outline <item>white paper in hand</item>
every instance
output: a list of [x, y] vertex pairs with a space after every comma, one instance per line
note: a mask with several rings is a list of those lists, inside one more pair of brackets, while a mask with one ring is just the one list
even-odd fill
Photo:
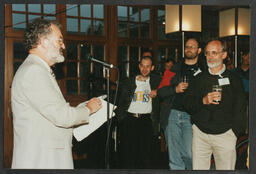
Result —
[[[91, 115], [89, 119], [89, 123], [84, 125], [82, 125], [73, 129], [73, 131], [74, 137], [78, 140], [76, 141], [80, 141], [82, 140], [88, 136], [102, 125], [107, 121], [107, 102], [102, 99], [102, 96], [101, 96], [97, 98], [100, 98], [102, 102], [102, 108], [95, 113]], [[113, 109], [113, 104], [110, 103], [109, 113], [110, 117]], [[78, 108], [80, 106], [84, 106], [86, 102], [85, 102], [78, 104]], [[113, 115], [114, 117], [114, 114]]]

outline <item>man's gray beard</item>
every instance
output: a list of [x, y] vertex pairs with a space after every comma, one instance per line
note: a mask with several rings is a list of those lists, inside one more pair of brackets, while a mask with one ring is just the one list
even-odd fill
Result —
[[60, 56], [56, 57], [56, 63], [59, 63], [64, 62], [65, 59], [63, 55], [58, 55]]
[[207, 60], [207, 64], [209, 68], [215, 68], [221, 65], [221, 61], [214, 63], [209, 63]]
[[59, 54], [56, 56], [48, 56], [50, 57], [49, 60], [55, 64], [58, 63], [64, 62], [65, 59], [63, 55]]

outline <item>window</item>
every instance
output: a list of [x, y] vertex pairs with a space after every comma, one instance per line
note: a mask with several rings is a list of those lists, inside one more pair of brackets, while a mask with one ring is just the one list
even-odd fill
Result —
[[151, 8], [144, 6], [117, 6], [117, 13], [118, 39], [120, 42], [118, 45], [118, 64], [120, 72], [120, 78], [130, 77], [138, 74], [139, 70], [138, 65], [140, 57], [143, 47], [145, 47], [145, 43], [150, 44], [152, 37], [151, 31], [152, 23]]
[[75, 95], [90, 96], [94, 96], [97, 94], [90, 94], [90, 92], [99, 93], [103, 90], [104, 79], [103, 76], [103, 66], [96, 64], [92, 64], [88, 61], [88, 57], [92, 55], [96, 59], [103, 61], [104, 59], [104, 45], [91, 44], [80, 42], [82, 43], [76, 43], [69, 41], [66, 45], [67, 49], [66, 66], [66, 74], [65, 72], [66, 80], [66, 85], [67, 95]]
[[104, 36], [104, 5], [99, 4], [99, 5], [82, 4], [80, 5], [69, 4], [67, 5], [66, 5], [67, 25], [67, 32], [72, 34], [83, 34], [87, 35]]
[[138, 67], [140, 59], [140, 54], [144, 48], [145, 47], [131, 46], [119, 46], [118, 49], [118, 64], [120, 72], [120, 78], [131, 77], [136, 75], [139, 73], [139, 69]]
[[36, 18], [42, 18], [52, 20], [56, 20], [56, 5], [54, 4], [12, 4], [12, 21], [13, 29], [16, 30], [24, 30], [30, 21]]
[[163, 40], [166, 39], [165, 28], [165, 10], [161, 9], [158, 9], [157, 15], [158, 29], [158, 38], [159, 40]]
[[120, 79], [125, 78], [123, 77], [127, 77], [129, 76], [128, 69], [129, 71], [128, 66], [129, 68], [128, 63], [128, 47], [126, 46], [119, 46], [118, 49], [118, 65], [120, 72]]
[[118, 36], [120, 37], [139, 38], [150, 38], [150, 18], [151, 20], [150, 12], [150, 8], [137, 7], [129, 6], [119, 6], [117, 7], [118, 15]]

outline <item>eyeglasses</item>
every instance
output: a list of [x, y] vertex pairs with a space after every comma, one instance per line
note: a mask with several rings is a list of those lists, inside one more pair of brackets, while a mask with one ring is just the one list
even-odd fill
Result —
[[193, 46], [185, 46], [185, 49], [195, 49], [199, 47]]
[[211, 55], [215, 57], [219, 54], [223, 52], [224, 51], [218, 51], [220, 52], [214, 51], [206, 51], [205, 54], [205, 56], [211, 56]]

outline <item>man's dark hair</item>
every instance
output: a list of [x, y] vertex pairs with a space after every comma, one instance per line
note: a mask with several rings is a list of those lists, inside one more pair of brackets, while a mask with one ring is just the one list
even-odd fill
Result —
[[153, 60], [151, 56], [143, 56], [142, 58], [141, 56], [140, 64], [142, 60], [145, 59], [150, 59], [152, 63], [152, 67], [154, 64]]
[[56, 21], [52, 21], [44, 19], [36, 18], [33, 22], [29, 24], [25, 31], [24, 36], [24, 46], [27, 51], [28, 51], [31, 49], [36, 47], [40, 38], [47, 35], [51, 33], [52, 30], [50, 26], [52, 25], [52, 24], [57, 26], [60, 30], [61, 28], [61, 24]]
[[185, 44], [186, 44], [188, 40], [195, 40], [197, 42], [198, 46], [198, 48], [202, 48], [201, 43], [198, 41], [200, 40], [194, 37], [190, 37], [192, 38], [188, 38], [185, 42]]
[[242, 55], [245, 56], [249, 54], [251, 52], [247, 49], [245, 50], [243, 50]]
[[177, 62], [175, 60], [171, 58], [167, 58], [165, 62], [165, 63], [172, 62], [174, 64]]
[[153, 58], [153, 53], [152, 49], [148, 48], [144, 48], [141, 55], [142, 57], [145, 52], [149, 52]]

